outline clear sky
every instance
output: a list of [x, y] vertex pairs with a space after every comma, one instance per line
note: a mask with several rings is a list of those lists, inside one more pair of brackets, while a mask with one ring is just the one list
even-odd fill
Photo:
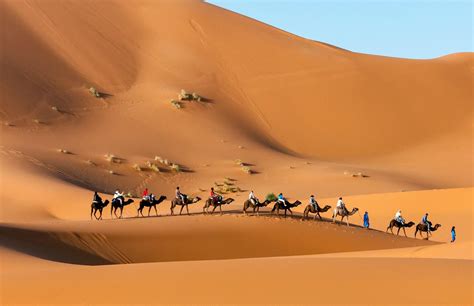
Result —
[[457, 52], [473, 51], [473, 19], [474, 9], [473, 0], [454, 1], [450, 0], [377, 0], [263, 0], [206, 0], [208, 2], [250, 17], [292, 33], [311, 39], [324, 42], [346, 49], [357, 52], [407, 58], [431, 58]]

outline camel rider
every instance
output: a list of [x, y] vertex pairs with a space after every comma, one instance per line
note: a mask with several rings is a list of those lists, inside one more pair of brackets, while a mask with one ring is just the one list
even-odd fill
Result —
[[151, 204], [152, 203], [155, 201], [155, 195], [152, 193], [151, 192], [148, 196], [148, 200]]
[[142, 194], [142, 199], [146, 201], [149, 201], [150, 199], [148, 192], [148, 188], [145, 188], [145, 189]]
[[339, 208], [345, 209], [345, 203], [343, 201], [342, 197], [339, 197], [336, 207]]
[[120, 205], [122, 205], [124, 201], [124, 195], [122, 191], [122, 193], [118, 190], [116, 190], [114, 194], [113, 199], [118, 199], [120, 201]]
[[315, 199], [314, 195], [311, 195], [309, 200], [309, 204], [311, 204], [315, 210], [317, 210], [318, 204], [316, 200]]
[[93, 203], [99, 204], [97, 203], [102, 203], [102, 199], [101, 198], [98, 194], [96, 190], [94, 193], [93, 199]]
[[249, 199], [253, 205], [257, 205], [259, 202], [254, 193], [253, 190], [252, 190], [249, 195]]
[[431, 232], [431, 223], [428, 219], [428, 213], [427, 213], [423, 216], [422, 221], [422, 223], [426, 225], [427, 227], [427, 233], [430, 234]]
[[180, 200], [183, 204], [186, 203], [186, 197], [187, 197], [186, 195], [181, 193], [180, 191], [180, 187], [178, 187], [180, 186], [176, 187], [176, 191], [175, 193], [176, 199]]
[[401, 214], [402, 213], [401, 210], [398, 210], [395, 215], [395, 219], [394, 217], [395, 220], [403, 225], [405, 222], [405, 221]]
[[278, 201], [280, 203], [282, 203], [282, 205], [286, 205], [286, 200], [281, 192], [278, 196], [277, 202]]
[[218, 204], [221, 201], [222, 197], [222, 196], [216, 193], [215, 192], [213, 187], [211, 187], [210, 196], [210, 197], [212, 200], [214, 204]]

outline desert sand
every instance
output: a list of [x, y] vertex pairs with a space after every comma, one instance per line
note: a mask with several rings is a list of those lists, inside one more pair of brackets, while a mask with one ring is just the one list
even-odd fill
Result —
[[[168, 304], [173, 303], [320, 304], [473, 304], [473, 89], [474, 54], [460, 53], [428, 60], [415, 60], [359, 54], [320, 42], [305, 39], [201, 1], [53, 1], [9, 0], [1, 2], [0, 102], [0, 208], [1, 304]], [[272, 203], [257, 214], [241, 212], [250, 189], [262, 200], [267, 194], [283, 192], [290, 201], [302, 201], [288, 218], [271, 215]], [[356, 207], [360, 210], [349, 218], [351, 226], [331, 223], [332, 209], [322, 214], [323, 220], [300, 220], [310, 194], [315, 194], [320, 205], [334, 206], [341, 195], [349, 209]], [[407, 229], [408, 238], [385, 233], [387, 225], [399, 208], [407, 220], [418, 224], [426, 211], [433, 222], [442, 224], [429, 241], [414, 237], [414, 227]], [[135, 202], [125, 207], [122, 219], [111, 218], [110, 204], [104, 209], [103, 220], [90, 219], [93, 190], [110, 200], [116, 188], [131, 194]], [[144, 188], [168, 198], [148, 217], [137, 217], [138, 197]], [[223, 214], [204, 215], [201, 210], [212, 186], [235, 201], [223, 207]], [[170, 205], [176, 185], [189, 196], [203, 199], [189, 206], [190, 215], [170, 216]], [[177, 101], [182, 88], [203, 98], [198, 101]], [[363, 229], [361, 217], [368, 210], [372, 230]], [[450, 228], [457, 228], [458, 240], [450, 244]], [[100, 98], [91, 94], [90, 87], [97, 89]]]

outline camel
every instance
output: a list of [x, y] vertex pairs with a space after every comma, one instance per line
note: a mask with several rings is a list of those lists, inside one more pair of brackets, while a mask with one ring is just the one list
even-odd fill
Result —
[[258, 215], [259, 211], [260, 206], [261, 207], [265, 207], [272, 202], [276, 201], [274, 200], [269, 200], [267, 199], [263, 202], [259, 202], [259, 201], [255, 204], [249, 199], [247, 199], [244, 203], [243, 209], [243, 213], [246, 214], [248, 209], [251, 207], [253, 208], [253, 213], [257, 212]]
[[[105, 200], [104, 202], [98, 202], [100, 203], [93, 202], [91, 205], [91, 220], [93, 214], [97, 221], [102, 219], [102, 210], [109, 204], [109, 200]], [[98, 218], [96, 215], [96, 214], [98, 210], [100, 214]]]
[[[423, 239], [422, 232], [427, 232], [427, 237], [424, 239], [428, 240], [429, 238], [428, 230], [426, 225], [422, 223], [420, 223], [416, 226], [415, 237], [416, 238], [417, 233], [420, 232], [420, 235]], [[437, 224], [433, 227], [434, 226], [430, 226], [430, 232], [434, 232], [435, 231], [440, 227], [441, 227], [441, 224]]]
[[171, 202], [171, 208], [170, 206], [171, 214], [172, 215], [174, 215], [174, 208], [177, 206], [181, 206], [180, 212], [180, 216], [182, 212], [184, 207], [186, 207], [187, 213], [189, 216], [189, 212], [188, 205], [196, 203], [202, 199], [199, 197], [191, 198], [186, 197], [186, 203], [183, 203], [181, 199], [174, 198]]
[[319, 213], [326, 212], [332, 207], [328, 205], [327, 205], [323, 208], [321, 208], [317, 203], [316, 205], [316, 209], [313, 204], [308, 204], [305, 209], [303, 215], [303, 221], [304, 219], [309, 217], [309, 213], [314, 213], [314, 219], [315, 221], [317, 215], [322, 221], [322, 218]]
[[137, 216], [139, 217], [141, 213], [141, 216], [144, 216], [143, 215], [142, 211], [144, 207], [149, 207], [148, 216], [150, 216], [150, 212], [152, 207], [153, 207], [157, 216], [158, 216], [156, 205], [160, 204], [162, 202], [166, 199], [166, 196], [162, 195], [159, 199], [154, 199], [153, 202], [151, 202], [147, 200], [142, 199], [140, 202], [139, 207], [137, 210]]
[[394, 219], [392, 219], [389, 224], [386, 231], [387, 233], [390, 228], [391, 233], [394, 234], [393, 231], [393, 227], [397, 227], [398, 228], [397, 235], [399, 235], [400, 229], [403, 229], [403, 231], [405, 235], [405, 237], [407, 237], [405, 229], [407, 227], [409, 228], [413, 226], [415, 223], [411, 221], [407, 223], [403, 223], [403, 224]]
[[301, 204], [303, 204], [298, 200], [297, 200], [293, 203], [291, 203], [287, 201], [286, 200], [284, 206], [282, 203], [278, 201], [275, 203], [273, 208], [271, 212], [272, 214], [276, 211], [275, 210], [277, 211], [277, 215], [279, 215], [279, 211], [280, 209], [284, 209], [285, 214], [284, 212], [285, 218], [287, 215], [287, 211], [289, 211], [291, 215], [292, 213], [291, 208], [293, 208], [298, 206]]
[[[119, 198], [116, 198], [112, 200], [111, 205], [111, 218], [113, 218], [112, 213], [112, 211], [117, 218], [122, 218], [123, 211], [123, 207], [128, 205], [134, 202], [134, 200], [133, 199], [129, 199], [125, 201], [123, 201], [121, 205], [120, 201], [117, 199]], [[120, 216], [117, 216], [116, 211], [118, 209], [120, 209]]]
[[341, 223], [342, 223], [344, 218], [346, 218], [347, 224], [348, 227], [349, 225], [349, 216], [354, 215], [360, 209], [356, 208], [353, 208], [351, 212], [348, 211], [347, 208], [343, 207], [337, 207], [334, 209], [333, 216], [333, 224], [336, 220], [337, 215], [341, 216]]
[[203, 208], [203, 213], [209, 213], [208, 209], [209, 209], [210, 206], [213, 206], [213, 208], [211, 212], [211, 214], [214, 212], [217, 207], [219, 207], [221, 215], [223, 213], [222, 210], [222, 205], [229, 204], [233, 202], [235, 200], [232, 198], [222, 199], [221, 201], [215, 202], [210, 198], [208, 198], [205, 203], [204, 207]]

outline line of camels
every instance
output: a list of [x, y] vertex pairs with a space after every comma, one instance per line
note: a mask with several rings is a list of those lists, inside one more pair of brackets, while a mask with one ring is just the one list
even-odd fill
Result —
[[[303, 203], [297, 200], [292, 203], [287, 200], [284, 204], [276, 200], [266, 200], [262, 202], [256, 201], [255, 203], [248, 198], [244, 203], [242, 212], [246, 214], [248, 209], [252, 209], [253, 213], [258, 215], [260, 208], [266, 207], [271, 203], [275, 202], [270, 213], [280, 215], [280, 210], [284, 211], [285, 218], [288, 212], [292, 215], [293, 213], [291, 209], [297, 207]], [[124, 207], [134, 202], [133, 198], [122, 202], [117, 199], [113, 199], [110, 203], [109, 200], [91, 203], [90, 219], [94, 216], [97, 220], [101, 220], [104, 208], [111, 204], [111, 220], [114, 216], [122, 219]], [[234, 202], [234, 198], [227, 198], [217, 202], [208, 197], [203, 207], [203, 213], [208, 214], [213, 214], [218, 207], [220, 212], [223, 213], [222, 206]], [[148, 206], [148, 217], [153, 207], [155, 214], [158, 216], [157, 206], [168, 198], [163, 195], [156, 199], [150, 201], [142, 199], [137, 210], [137, 217], [143, 216], [143, 209]], [[185, 208], [189, 216], [189, 205], [199, 202], [201, 199], [200, 197], [186, 198], [184, 202], [180, 199], [174, 198], [171, 202], [170, 212], [174, 216], [174, 211], [177, 206], [181, 207], [179, 213], [180, 216]], [[324, 213], [331, 209], [331, 205], [327, 205], [320, 207], [317, 203], [316, 206], [308, 204], [304, 210], [302, 220], [309, 219], [310, 213], [314, 215], [314, 220], [318, 217], [322, 220], [320, 213]], [[341, 216], [341, 224], [345, 217], [347, 226], [349, 226], [349, 217], [358, 212], [359, 208], [354, 208], [350, 211], [344, 207], [340, 208], [338, 207], [333, 210], [332, 223], [336, 222], [336, 217]], [[402, 229], [406, 238], [407, 236], [405, 228], [410, 228], [415, 224], [414, 222], [402, 223], [392, 218], [385, 232], [389, 231], [394, 235], [393, 228], [397, 228], [397, 236]], [[429, 239], [430, 233], [436, 231], [441, 225], [430, 226], [430, 232], [426, 224], [420, 223], [416, 226], [415, 235], [416, 239], [418, 232], [423, 239], [422, 232], [426, 233], [426, 239]], [[117, 210], [121, 212], [117, 216]], [[211, 211], [208, 210], [212, 207]]]

